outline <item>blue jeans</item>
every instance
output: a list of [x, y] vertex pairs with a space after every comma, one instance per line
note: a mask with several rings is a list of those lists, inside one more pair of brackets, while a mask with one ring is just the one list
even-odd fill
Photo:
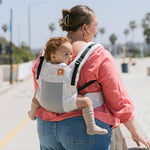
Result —
[[75, 117], [56, 122], [48, 121], [44, 121], [39, 118], [37, 118], [37, 129], [39, 137], [40, 142], [40, 146], [41, 150], [109, 150], [110, 148], [111, 138], [112, 130], [111, 126], [96, 119], [96, 124], [103, 128], [107, 129], [108, 130], [108, 134], [104, 135], [88, 135], [86, 132], [86, 128], [84, 120], [82, 116], [78, 117]]

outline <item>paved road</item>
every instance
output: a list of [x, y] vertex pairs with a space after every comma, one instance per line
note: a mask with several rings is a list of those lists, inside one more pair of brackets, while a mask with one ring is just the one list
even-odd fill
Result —
[[[39, 145], [38, 138], [36, 130], [36, 122], [32, 121], [27, 118], [27, 111], [29, 110], [32, 96], [34, 91], [32, 77], [23, 82], [18, 83], [7, 87], [4, 84], [4, 88], [0, 88], [0, 119], [1, 117], [0, 124], [0, 149], [5, 150], [39, 150]], [[143, 130], [148, 138], [150, 139], [150, 116], [149, 118], [150, 110], [149, 108], [150, 104], [150, 76], [147, 76], [147, 67], [150, 66], [150, 57], [149, 59], [139, 60], [135, 60], [136, 64], [135, 66], [129, 65], [129, 73], [121, 73], [121, 69], [120, 65], [122, 62], [118, 59], [116, 62], [118, 69], [120, 73], [125, 86], [135, 104], [135, 109], [134, 113], [136, 116], [136, 120]]]
[[[27, 116], [27, 111], [29, 110], [30, 106], [31, 99], [33, 95], [34, 90], [33, 86], [32, 77], [23, 82], [20, 82], [16, 84], [9, 86], [4, 85], [5, 87], [4, 94], [2, 94], [2, 88], [0, 91], [0, 118], [1, 118], [0, 123], [0, 149], [5, 150], [39, 150], [38, 135], [37, 137], [36, 126], [36, 122], [34, 121], [29, 120]], [[9, 89], [8, 92], [6, 89]]]

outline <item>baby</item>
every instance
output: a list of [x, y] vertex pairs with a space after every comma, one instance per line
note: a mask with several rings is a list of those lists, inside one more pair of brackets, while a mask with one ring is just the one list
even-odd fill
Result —
[[[71, 42], [68, 38], [62, 37], [54, 37], [56, 38], [51, 38], [46, 44], [45, 52], [44, 55], [44, 59], [47, 61], [52, 63], [53, 64], [66, 63], [64, 64], [68, 65], [71, 63], [72, 59], [72, 53], [73, 49], [71, 43]], [[87, 132], [89, 135], [100, 134], [107, 134], [107, 130], [101, 128], [95, 124], [95, 120], [94, 116], [92, 100], [91, 102], [90, 98], [80, 95], [79, 94], [76, 98], [76, 104], [79, 109], [82, 109], [83, 117], [85, 121], [85, 123], [87, 127]], [[36, 116], [36, 111], [39, 109], [40, 105], [37, 99], [36, 98], [36, 93], [33, 99], [32, 98], [31, 111], [28, 112], [30, 119], [34, 120], [36, 119], [35, 114]]]

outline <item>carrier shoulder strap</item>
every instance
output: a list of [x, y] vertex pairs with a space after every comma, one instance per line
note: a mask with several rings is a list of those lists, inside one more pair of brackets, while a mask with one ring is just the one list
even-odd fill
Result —
[[91, 44], [87, 47], [79, 58], [75, 63], [75, 67], [74, 68], [72, 77], [71, 81], [71, 85], [74, 86], [75, 85], [75, 81], [78, 70], [78, 68], [81, 62], [84, 58], [85, 56], [91, 48], [91, 47], [95, 45], [93, 42], [92, 44]]
[[40, 56], [40, 59], [37, 71], [36, 78], [38, 81], [39, 77], [41, 70], [42, 65], [44, 60], [44, 56]]

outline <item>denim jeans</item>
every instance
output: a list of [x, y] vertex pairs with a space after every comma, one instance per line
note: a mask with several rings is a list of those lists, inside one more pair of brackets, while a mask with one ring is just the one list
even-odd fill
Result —
[[96, 124], [103, 128], [107, 129], [108, 130], [108, 134], [104, 135], [88, 135], [86, 132], [86, 128], [84, 120], [82, 116], [78, 117], [75, 117], [56, 122], [50, 121], [44, 121], [39, 118], [37, 118], [37, 129], [39, 137], [40, 145], [40, 149], [43, 150], [109, 150], [110, 148], [111, 138], [112, 130], [111, 126], [96, 119]]

